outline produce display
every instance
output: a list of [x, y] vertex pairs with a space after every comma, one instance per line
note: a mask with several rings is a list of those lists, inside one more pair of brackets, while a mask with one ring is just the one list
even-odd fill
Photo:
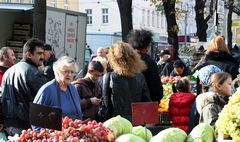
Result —
[[205, 123], [201, 123], [198, 125], [191, 131], [189, 135], [186, 134], [185, 131], [182, 130], [178, 128], [170, 128], [160, 131], [158, 134], [151, 138], [149, 142], [213, 142], [214, 140], [214, 130], [209, 124]]
[[170, 76], [161, 76], [161, 80], [163, 85], [162, 84], [163, 88], [163, 97], [159, 104], [158, 111], [160, 113], [164, 113], [168, 112], [169, 104], [169, 99], [170, 97], [173, 93], [172, 88], [172, 84], [174, 83], [182, 77], [178, 76], [174, 77]]
[[152, 139], [148, 142], [176, 142], [174, 141], [181, 142], [185, 142], [186, 138], [187, 138], [187, 134], [182, 130], [178, 128], [169, 128], [167, 129], [166, 129], [162, 131], [159, 132], [156, 136], [152, 137]]
[[119, 136], [116, 140], [115, 142], [144, 142], [146, 141], [142, 138], [133, 134], [126, 134]]
[[167, 99], [162, 99], [159, 104], [158, 111], [160, 113], [167, 113], [169, 109], [169, 100], [170, 102], [169, 98]]
[[186, 142], [213, 142], [214, 138], [214, 130], [212, 126], [207, 123], [201, 123], [195, 127], [194, 128], [188, 136]]
[[152, 134], [151, 131], [146, 128], [142, 126], [140, 126], [132, 127], [132, 126], [131, 122], [124, 118], [118, 115], [118, 116], [112, 118], [106, 121], [103, 125], [111, 129], [116, 137], [117, 137], [115, 142], [150, 142], [148, 141], [152, 138]]
[[218, 135], [219, 135], [223, 134], [224, 136], [231, 137], [233, 140], [233, 142], [239, 142], [240, 140], [240, 108], [239, 110], [240, 104], [240, 93], [239, 89], [236, 93], [231, 96], [227, 105], [225, 105], [225, 106], [221, 112], [220, 112], [218, 120], [217, 119], [215, 126], [216, 124], [216, 131]]
[[131, 133], [132, 131], [132, 126], [131, 122], [124, 118], [119, 115], [117, 116], [112, 118], [104, 122], [103, 125], [104, 126], [111, 129], [116, 137], [117, 137], [123, 134]]
[[173, 83], [180, 79], [182, 77], [178, 76], [175, 77], [171, 76], [161, 76], [161, 82], [163, 83], [167, 83], [168, 82]]
[[[102, 123], [98, 123], [95, 121], [88, 121], [86, 124], [82, 121], [77, 119], [73, 121], [72, 119], [68, 117], [64, 117], [62, 120], [62, 131], [53, 130], [49, 129], [42, 128], [40, 132], [36, 132], [31, 129], [25, 130], [23, 130], [21, 135], [17, 139], [18, 142], [66, 142], [64, 141], [73, 142], [113, 142], [115, 141], [115, 137], [112, 131], [108, 128], [104, 127]], [[10, 139], [9, 142], [16, 142], [16, 140]]]
[[132, 131], [132, 135], [133, 134], [137, 136], [140, 136], [142, 138], [147, 142], [152, 138], [152, 134], [150, 130], [149, 131], [146, 127], [140, 126], [135, 126], [137, 127], [133, 127]]

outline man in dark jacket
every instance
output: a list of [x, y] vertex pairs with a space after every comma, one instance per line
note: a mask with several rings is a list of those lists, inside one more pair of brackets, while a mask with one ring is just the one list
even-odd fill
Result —
[[93, 120], [97, 120], [97, 111], [98, 111], [101, 100], [102, 94], [102, 90], [100, 85], [98, 81], [99, 77], [103, 75], [104, 69], [103, 65], [98, 61], [93, 61], [89, 64], [87, 73], [84, 78], [80, 78], [75, 81], [74, 84], [77, 89], [81, 99], [81, 106], [83, 114], [83, 119], [85, 119], [89, 118]]
[[161, 76], [161, 75], [165, 76], [169, 76], [173, 69], [173, 63], [170, 59], [171, 56], [168, 50], [162, 50], [160, 53], [160, 60], [157, 62], [159, 75]]
[[50, 81], [55, 78], [55, 76], [53, 70], [53, 64], [56, 60], [57, 62], [57, 59], [54, 54], [52, 50], [52, 49], [51, 45], [47, 44], [45, 44], [44, 47], [44, 75], [45, 75], [47, 80]]
[[172, 77], [179, 76], [184, 77], [192, 74], [190, 69], [180, 60], [176, 60], [178, 61], [175, 61], [173, 65], [174, 69], [170, 74], [170, 76], [174, 76]]
[[0, 50], [0, 84], [1, 86], [3, 74], [7, 71], [6, 70], [15, 64], [16, 59], [13, 49], [12, 49], [8, 47], [2, 47]]
[[148, 48], [150, 44], [152, 41], [152, 33], [149, 31], [145, 30], [141, 29], [143, 30], [134, 30], [129, 33], [128, 38], [128, 42], [133, 48], [137, 50], [137, 51], [140, 55], [142, 60], [144, 60], [147, 66], [147, 70], [143, 72], [144, 75], [147, 83], [152, 101], [156, 101], [160, 102], [160, 101], [163, 96], [163, 89], [162, 84], [160, 78], [158, 74], [158, 70], [156, 62], [147, 54], [148, 52]]
[[39, 66], [42, 66], [43, 62], [43, 54], [44, 52], [43, 47], [44, 45], [42, 41], [33, 38], [33, 39], [28, 40], [25, 44], [23, 48], [23, 60], [13, 66], [6, 71], [3, 77], [2, 88], [3, 93], [2, 108], [3, 106], [4, 123], [6, 127], [6, 131], [8, 135], [13, 135], [17, 133], [21, 133], [23, 129], [31, 128], [29, 121], [29, 102], [32, 102], [39, 89], [42, 85], [46, 83], [46, 80], [43, 75], [38, 69]]

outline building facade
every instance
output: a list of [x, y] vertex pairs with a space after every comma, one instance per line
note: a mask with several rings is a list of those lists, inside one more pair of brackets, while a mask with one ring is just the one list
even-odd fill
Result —
[[[121, 24], [120, 15], [117, 2], [116, 0], [79, 0], [79, 4], [80, 12], [87, 13], [87, 42], [90, 47], [95, 51], [100, 46], [107, 47], [121, 39], [120, 34], [121, 36]], [[142, 28], [147, 29], [153, 32], [155, 41], [167, 42], [167, 28], [166, 19], [164, 13], [157, 11], [154, 5], [151, 5], [150, 0], [133, 0], [132, 5], [133, 29], [140, 29]], [[98, 40], [101, 35], [103, 36], [100, 41]]]
[[[75, 11], [79, 11], [79, 1], [77, 0], [47, 0], [47, 6], [59, 8], [64, 9]], [[25, 4], [23, 3], [28, 4], [33, 4], [34, 2], [34, 0], [0, 0], [0, 2], [11, 3], [18, 3]]]

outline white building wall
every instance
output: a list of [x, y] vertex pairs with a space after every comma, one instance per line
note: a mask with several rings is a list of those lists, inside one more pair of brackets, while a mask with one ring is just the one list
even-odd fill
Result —
[[[196, 30], [195, 11], [194, 7], [195, 5], [195, 1], [193, 0], [182, 0], [182, 1], [176, 4], [176, 8], [178, 8], [184, 11], [182, 12], [184, 13], [181, 13], [178, 20], [177, 21], [179, 27], [179, 31], [178, 35], [185, 35], [185, 26], [187, 30], [187, 35], [194, 34], [192, 33], [196, 33], [197, 29]], [[185, 20], [185, 16], [187, 15], [187, 20]], [[185, 13], [186, 11], [187, 13], [187, 14]]]
[[[117, 3], [116, 0], [98, 0], [100, 1], [92, 0], [79, 0], [80, 7], [80, 11], [85, 13], [85, 9], [92, 9], [92, 22], [94, 22], [90, 25], [87, 25], [87, 32], [90, 33], [109, 33], [120, 32], [121, 30], [120, 16]], [[102, 21], [102, 8], [108, 8], [108, 17], [109, 23], [107, 24], [103, 24]]]
[[[119, 11], [118, 7], [117, 2], [116, 0], [97, 0], [99, 1], [93, 0], [79, 0], [80, 7], [80, 11], [85, 13], [85, 9], [92, 9], [92, 24], [87, 26], [87, 33], [105, 33], [112, 34], [117, 32], [121, 32], [121, 23]], [[136, 29], [145, 28], [160, 36], [162, 36], [167, 37], [167, 33], [166, 20], [164, 13], [160, 13], [156, 11], [155, 10], [155, 6], [151, 6], [151, 4], [149, 0], [133, 0], [132, 7], [133, 13], [133, 28]], [[109, 16], [109, 23], [107, 24], [102, 24], [102, 13], [101, 9], [103, 8], [108, 8]], [[157, 25], [157, 19], [159, 19], [159, 28]], [[157, 13], [159, 13], [159, 18], [157, 18]], [[149, 10], [149, 18], [147, 14]]]

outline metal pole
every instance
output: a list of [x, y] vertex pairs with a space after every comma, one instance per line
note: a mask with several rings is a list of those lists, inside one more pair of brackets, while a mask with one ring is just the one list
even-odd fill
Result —
[[185, 47], [187, 47], [187, 24], [188, 20], [187, 18], [188, 14], [187, 16], [188, 10], [188, 3], [187, 5], [187, 10], [185, 12], [185, 29], [184, 42]]

